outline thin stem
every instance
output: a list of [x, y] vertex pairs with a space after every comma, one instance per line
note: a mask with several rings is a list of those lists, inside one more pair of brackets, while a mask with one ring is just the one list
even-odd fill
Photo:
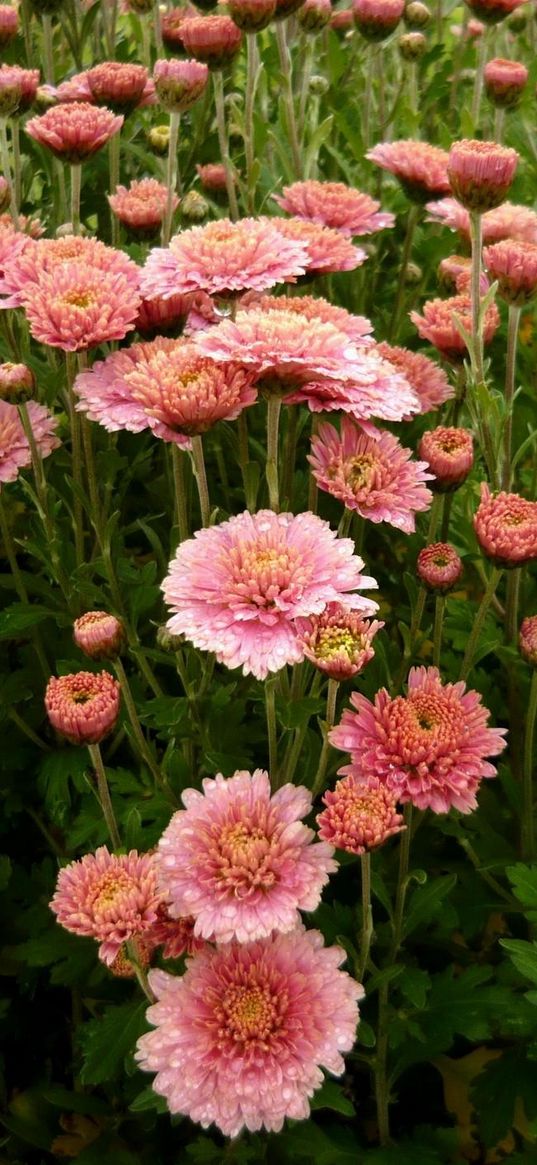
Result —
[[466, 680], [473, 665], [474, 656], [485, 618], [503, 572], [497, 568], [493, 566], [480, 606], [474, 619], [472, 629], [468, 640], [460, 674], [460, 680]]
[[507, 349], [506, 362], [505, 395], [506, 418], [504, 430], [502, 488], [508, 491], [511, 483], [511, 454], [515, 382], [517, 343], [521, 308], [513, 305], [509, 305], [508, 318]]
[[18, 117], [14, 116], [11, 121], [11, 131], [13, 158], [14, 192], [15, 206], [15, 210], [17, 217], [20, 210], [21, 198], [22, 194], [20, 138], [20, 123]]
[[279, 786], [278, 753], [277, 730], [276, 718], [275, 695], [275, 690], [276, 686], [274, 677], [270, 677], [265, 682], [265, 703], [269, 757], [269, 770], [272, 788], [276, 790]]
[[412, 205], [408, 211], [407, 224], [402, 257], [399, 273], [394, 307], [390, 332], [390, 341], [397, 337], [399, 327], [405, 299], [405, 282], [407, 269], [411, 254], [414, 237], [420, 211], [418, 205]]
[[161, 24], [160, 5], [158, 1], [154, 4], [153, 15], [154, 31], [156, 54], [158, 59], [162, 58], [164, 54], [164, 49], [163, 45]]
[[224, 95], [224, 84], [223, 75], [220, 69], [212, 72], [215, 100], [218, 136], [221, 157], [224, 167], [231, 220], [237, 221], [239, 214], [233, 169], [229, 152], [229, 145], [226, 118]]
[[314, 799], [323, 787], [331, 746], [328, 739], [330, 730], [333, 728], [335, 721], [337, 696], [339, 688], [339, 681], [330, 678], [328, 682], [326, 713], [326, 722], [323, 737], [323, 742], [317, 770], [312, 787], [312, 799]]
[[120, 657], [114, 661], [114, 668], [121, 687], [122, 694], [131, 727], [138, 751], [148, 767], [157, 785], [162, 787], [163, 781], [158, 765], [144, 736], [128, 679]]
[[473, 93], [471, 115], [475, 134], [479, 124], [484, 74], [484, 69], [487, 57], [487, 53], [488, 49], [486, 32], [484, 31], [480, 39], [478, 50]]
[[275, 25], [276, 35], [283, 86], [283, 99], [295, 179], [300, 179], [302, 175], [302, 162], [295, 115], [292, 80], [292, 63], [287, 41], [286, 30], [287, 21], [278, 20]]
[[259, 56], [257, 44], [257, 34], [253, 32], [246, 32], [247, 59], [246, 72], [246, 84], [244, 114], [244, 136], [246, 167], [246, 185], [247, 189], [246, 200], [248, 214], [254, 214], [256, 189], [255, 174], [255, 146], [254, 123], [255, 98], [259, 66]]
[[433, 664], [436, 668], [440, 666], [442, 639], [443, 623], [446, 601], [446, 597], [440, 594], [435, 597], [435, 611], [433, 641]]
[[12, 179], [10, 153], [7, 135], [7, 119], [4, 117], [0, 117], [0, 154], [3, 173], [10, 190], [10, 201], [9, 208], [12, 220], [15, 226], [18, 227], [18, 218], [15, 193]]
[[371, 111], [372, 107], [374, 87], [374, 74], [375, 52], [374, 48], [372, 44], [367, 44], [366, 49], [366, 73], [363, 112], [362, 131], [363, 147], [365, 152], [369, 147], [370, 141]]
[[[22, 733], [42, 750], [46, 752], [50, 751], [49, 747], [33, 730], [20, 715], [14, 707], [9, 707], [7, 715]], [[47, 678], [50, 673], [51, 672], [47, 672]]]
[[270, 508], [277, 513], [279, 509], [279, 487], [278, 468], [279, 436], [279, 424], [281, 409], [281, 397], [272, 394], [267, 401], [267, 444], [266, 477], [267, 482]]
[[143, 992], [150, 1003], [155, 1003], [155, 997], [150, 987], [146, 972], [139, 962], [137, 955], [136, 947], [133, 941], [129, 940], [125, 944], [127, 955], [134, 969], [137, 981]]
[[283, 469], [282, 490], [282, 495], [288, 510], [293, 511], [293, 484], [295, 468], [299, 414], [299, 409], [290, 405], [286, 410], [287, 422], [287, 429], [285, 434], [284, 445], [285, 460]]
[[522, 822], [523, 844], [523, 856], [526, 861], [534, 861], [535, 851], [534, 825], [533, 780], [534, 758], [534, 735], [537, 712], [537, 669], [533, 669], [526, 721], [524, 746], [523, 783], [523, 805]]
[[500, 107], [496, 107], [494, 121], [493, 137], [496, 142], [500, 144], [502, 143], [505, 118], [505, 109]]
[[48, 489], [41, 456], [35, 440], [31, 422], [26, 403], [21, 402], [18, 407], [21, 423], [29, 446], [40, 515], [48, 542], [53, 575], [61, 590], [69, 606], [70, 605], [69, 582], [61, 561], [58, 551], [56, 529], [50, 510]]
[[171, 236], [172, 224], [174, 209], [174, 196], [176, 191], [178, 176], [178, 141], [180, 122], [180, 112], [171, 112], [170, 116], [166, 179], [167, 189], [167, 199], [165, 216], [163, 221], [161, 238], [162, 246], [167, 246]]
[[362, 926], [361, 931], [359, 960], [357, 970], [357, 979], [361, 982], [365, 973], [369, 959], [369, 955], [373, 933], [373, 921], [371, 897], [371, 854], [367, 852], [360, 857], [361, 869]]
[[140, 17], [141, 30], [142, 32], [142, 54], [144, 63], [149, 71], [152, 72], [151, 34], [149, 20], [145, 14]]
[[[121, 136], [118, 131], [110, 138], [108, 147], [109, 169], [109, 192], [113, 195], [118, 187], [120, 180], [120, 152]], [[110, 205], [111, 238], [112, 246], [119, 246], [120, 233], [119, 220]]]
[[205, 465], [202, 440], [201, 436], [197, 435], [192, 437], [192, 457], [199, 497], [200, 505], [202, 526], [206, 527], [210, 525], [211, 510]]
[[111, 798], [105, 769], [99, 743], [88, 744], [88, 750], [97, 778], [97, 793], [103, 814], [114, 849], [120, 849], [121, 842]]
[[189, 527], [185, 475], [185, 454], [176, 444], [172, 442], [171, 450], [174, 484], [174, 502], [175, 524], [179, 532], [179, 541], [182, 542], [189, 538]]
[[246, 410], [243, 410], [237, 420], [238, 459], [241, 472], [245, 496], [246, 508], [251, 512], [255, 511], [256, 506], [257, 486], [257, 480], [252, 478], [249, 469], [250, 462], [249, 453], [248, 424]]
[[43, 65], [45, 82], [54, 86], [54, 65], [53, 42], [52, 19], [50, 15], [44, 13], [42, 17], [43, 41]]
[[482, 216], [479, 212], [470, 211], [470, 230], [472, 250], [471, 285], [471, 305], [473, 350], [475, 365], [475, 378], [478, 383], [482, 383], [484, 379], [483, 365], [484, 361], [483, 342], [483, 335], [481, 323], [481, 286], [482, 228]]
[[81, 417], [75, 407], [75, 399], [72, 386], [75, 374], [75, 358], [72, 353], [66, 353], [67, 381], [67, 392], [71, 440], [71, 453], [73, 480], [75, 487], [73, 499], [73, 511], [75, 546], [75, 558], [77, 567], [81, 566], [84, 561], [84, 527], [82, 497], [82, 458]]
[[71, 196], [70, 213], [72, 229], [74, 235], [80, 234], [80, 206], [81, 184], [81, 163], [71, 164]]
[[509, 570], [507, 577], [504, 629], [505, 642], [508, 644], [515, 644], [517, 639], [518, 629], [518, 607], [522, 567], [517, 567]]

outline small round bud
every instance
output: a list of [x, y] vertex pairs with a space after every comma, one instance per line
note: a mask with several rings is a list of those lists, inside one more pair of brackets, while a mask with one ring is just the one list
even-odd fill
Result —
[[169, 126], [161, 125], [150, 129], [147, 135], [148, 142], [153, 152], [158, 155], [165, 155], [168, 149], [170, 134]]
[[438, 542], [425, 547], [420, 551], [417, 561], [417, 570], [418, 576], [423, 584], [430, 589], [442, 593], [446, 593], [453, 588], [460, 579], [463, 567], [461, 558], [452, 546], [448, 543]]
[[423, 275], [422, 269], [416, 264], [412, 262], [409, 262], [406, 267], [404, 277], [405, 284], [409, 286], [415, 286], [421, 282]]
[[202, 195], [196, 191], [191, 190], [183, 198], [180, 205], [180, 218], [186, 222], [196, 223], [203, 222], [207, 217], [209, 213], [209, 205]]
[[115, 727], [119, 714], [121, 693], [119, 684], [110, 673], [103, 671], [99, 673], [81, 672], [50, 678], [45, 693], [45, 706], [48, 717], [52, 726], [72, 743], [78, 745], [87, 745], [101, 742]]
[[202, 95], [207, 85], [209, 74], [207, 65], [197, 60], [162, 60], [157, 61], [154, 68], [153, 77], [157, 97], [161, 105], [169, 112], [183, 112], [189, 110]]
[[419, 0], [412, 0], [407, 5], [403, 17], [404, 21], [408, 28], [413, 29], [420, 29], [426, 27], [429, 23], [431, 19], [431, 12], [427, 6]]
[[25, 402], [33, 396], [35, 385], [35, 378], [31, 369], [24, 364], [16, 364], [7, 362], [0, 365], [0, 399], [13, 404]]
[[527, 14], [524, 8], [522, 7], [514, 10], [507, 19], [506, 24], [510, 31], [515, 33], [524, 30], [527, 24]]
[[362, 36], [369, 41], [378, 42], [387, 38], [396, 28], [403, 14], [405, 6], [404, 0], [354, 0], [353, 7], [355, 23]]
[[[60, 225], [56, 228], [55, 237], [58, 238], [62, 238], [68, 236], [72, 236], [75, 232], [72, 222], [67, 222]], [[78, 233], [82, 236], [88, 236], [90, 233], [83, 223], [81, 224]]]
[[324, 76], [316, 74], [310, 78], [309, 88], [311, 95], [315, 97], [321, 97], [325, 95], [329, 88], [329, 82]]
[[94, 660], [114, 660], [120, 654], [125, 638], [123, 623], [115, 616], [102, 611], [90, 611], [74, 621], [73, 636], [76, 646], [88, 657]]
[[228, 66], [240, 50], [242, 39], [242, 32], [228, 15], [212, 15], [204, 17], [190, 17], [184, 20], [181, 27], [181, 36], [186, 51], [197, 60], [207, 64], [211, 70], [222, 70]]
[[59, 103], [53, 86], [45, 84], [37, 87], [34, 103], [37, 113], [43, 113]]
[[156, 637], [157, 646], [163, 651], [170, 652], [176, 652], [183, 646], [185, 639], [183, 635], [175, 635], [171, 633], [165, 625], [160, 625], [157, 630]]
[[484, 81], [486, 94], [492, 104], [499, 108], [515, 108], [519, 105], [523, 92], [528, 80], [528, 70], [523, 63], [507, 60], [500, 58], [495, 58], [487, 63], [484, 70]]
[[0, 176], [0, 214], [7, 210], [11, 201], [11, 190], [10, 185], [4, 176]]
[[437, 427], [436, 429], [426, 432], [421, 439], [418, 448], [419, 458], [428, 462], [431, 471], [435, 476], [435, 481], [430, 485], [433, 490], [440, 493], [451, 492], [457, 489], [467, 477], [473, 467], [473, 437], [469, 430], [459, 428]]
[[415, 31], [406, 33], [401, 36], [398, 42], [398, 46], [401, 57], [405, 60], [410, 61], [415, 61], [422, 57], [426, 49], [427, 43], [425, 36], [420, 32]]
[[315, 32], [319, 31], [329, 23], [331, 16], [331, 0], [305, 0], [305, 2], [300, 8], [297, 13], [297, 20], [301, 28], [306, 32]]
[[520, 627], [519, 638], [519, 646], [520, 652], [524, 659], [534, 667], [537, 667], [537, 615], [525, 617]]

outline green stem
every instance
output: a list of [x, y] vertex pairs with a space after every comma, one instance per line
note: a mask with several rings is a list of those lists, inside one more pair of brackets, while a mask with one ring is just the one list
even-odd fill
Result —
[[10, 153], [7, 135], [7, 119], [4, 117], [0, 117], [0, 154], [3, 173], [10, 190], [10, 200], [9, 209], [12, 220], [16, 228], [18, 227], [18, 218], [16, 201], [16, 197], [13, 185], [11, 167]]
[[481, 37], [478, 50], [473, 93], [471, 115], [475, 134], [478, 128], [480, 116], [481, 100], [482, 96], [484, 72], [488, 49], [486, 32], [484, 31]]
[[81, 163], [71, 164], [71, 198], [70, 213], [72, 229], [74, 235], [80, 234], [80, 206], [81, 184]]
[[523, 858], [527, 861], [533, 861], [535, 856], [534, 821], [533, 779], [534, 759], [534, 733], [537, 714], [537, 670], [533, 669], [526, 721], [524, 745], [522, 834], [523, 838]]
[[390, 331], [390, 342], [397, 337], [405, 300], [405, 286], [406, 274], [412, 250], [414, 236], [420, 213], [420, 208], [416, 205], [412, 205], [408, 212], [407, 223], [401, 263], [399, 271], [395, 302]]
[[472, 667], [475, 653], [481, 631], [491, 602], [501, 578], [502, 572], [499, 568], [493, 567], [479, 608], [474, 620], [470, 636], [468, 640], [460, 674], [460, 680], [466, 680]]
[[272, 394], [267, 401], [267, 445], [266, 476], [270, 508], [277, 513], [279, 509], [279, 481], [278, 476], [279, 424], [281, 409], [281, 397]]
[[182, 542], [188, 539], [190, 535], [189, 526], [185, 474], [185, 454], [176, 444], [172, 442], [171, 451], [174, 485], [174, 504], [175, 524], [179, 533], [179, 541]]
[[53, 574], [69, 606], [70, 606], [69, 582], [61, 561], [58, 551], [58, 540], [54, 522], [50, 510], [48, 489], [42, 461], [35, 439], [26, 403], [20, 403], [18, 407], [22, 425], [29, 447], [37, 497], [42, 522], [47, 537]]
[[[119, 131], [110, 138], [108, 147], [109, 169], [109, 192], [113, 195], [118, 187], [120, 180], [120, 152], [121, 136]], [[112, 246], [118, 247], [120, 239], [120, 224], [117, 216], [110, 206], [111, 238]]]
[[20, 123], [18, 117], [13, 117], [11, 124], [11, 129], [13, 156], [14, 189], [15, 209], [17, 219], [20, 210], [22, 191], [22, 186], [20, 140]]
[[503, 108], [497, 107], [495, 111], [493, 136], [495, 141], [499, 144], [502, 143], [505, 118], [505, 109]]
[[279, 788], [278, 751], [275, 696], [276, 684], [275, 678], [271, 676], [265, 680], [265, 702], [269, 758], [269, 771], [272, 788], [275, 790]]
[[443, 623], [444, 615], [445, 611], [446, 599], [444, 595], [438, 594], [435, 599], [435, 612], [433, 642], [433, 666], [440, 667], [442, 639]]
[[170, 116], [166, 179], [167, 189], [167, 199], [165, 215], [162, 226], [161, 240], [162, 246], [167, 246], [171, 237], [174, 208], [174, 196], [176, 192], [178, 177], [178, 141], [180, 122], [180, 112], [171, 112]]
[[291, 57], [287, 41], [286, 29], [287, 21], [277, 20], [275, 26], [278, 51], [283, 84], [283, 99], [287, 123], [287, 129], [290, 145], [295, 179], [300, 179], [302, 175], [302, 161], [297, 129], [295, 113], [292, 80], [292, 70]]
[[138, 983], [146, 997], [151, 1004], [155, 1002], [155, 997], [149, 985], [147, 974], [145, 970], [138, 961], [136, 949], [134, 942], [130, 940], [125, 943], [126, 952], [129, 959], [133, 966]]
[[520, 307], [509, 305], [508, 320], [505, 391], [505, 397], [506, 417], [504, 430], [502, 488], [508, 491], [511, 483], [511, 454], [515, 382], [517, 342], [520, 316], [521, 311]]
[[75, 375], [75, 355], [67, 351], [66, 356], [67, 382], [67, 394], [71, 440], [71, 451], [73, 482], [75, 486], [73, 501], [73, 511], [75, 550], [75, 557], [77, 568], [81, 566], [84, 561], [84, 517], [81, 497], [82, 493], [82, 454], [81, 417], [75, 407], [75, 399], [72, 387]]
[[481, 316], [481, 289], [480, 285], [482, 268], [481, 264], [482, 258], [482, 216], [479, 212], [470, 211], [470, 231], [472, 251], [471, 282], [471, 298], [472, 334], [475, 378], [477, 383], [482, 383], [484, 379], [483, 362], [484, 364], [483, 335]]
[[112, 803], [105, 769], [99, 743], [87, 745], [91, 761], [97, 777], [97, 793], [114, 850], [120, 849], [121, 839], [119, 833]]
[[230, 211], [230, 216], [233, 221], [238, 220], [239, 214], [233, 169], [229, 152], [229, 146], [224, 97], [224, 84], [223, 75], [220, 69], [212, 72], [215, 101], [218, 135], [221, 158], [224, 166], [226, 181], [226, 186]]
[[158, 765], [144, 736], [128, 679], [120, 657], [114, 660], [114, 668], [119, 681], [128, 717], [139, 754], [148, 767], [158, 787], [162, 787], [163, 779]]
[[518, 610], [520, 586], [522, 570], [522, 566], [508, 570], [507, 578], [504, 629], [505, 635], [504, 634], [506, 644], [516, 644], [518, 632]]
[[47, 14], [43, 14], [42, 18], [43, 40], [43, 65], [45, 82], [54, 86], [54, 66], [53, 43], [52, 18]]
[[371, 854], [367, 852], [360, 857], [361, 869], [362, 926], [361, 931], [359, 960], [357, 970], [357, 979], [361, 982], [366, 971], [369, 959], [369, 955], [373, 933], [373, 921], [371, 895]]
[[[31, 726], [27, 724], [14, 707], [10, 707], [7, 712], [8, 716], [18, 729], [43, 751], [48, 752], [50, 751], [49, 747], [34, 731]], [[47, 670], [47, 679], [50, 674]]]
[[154, 14], [154, 31], [156, 54], [158, 59], [162, 58], [164, 54], [164, 49], [162, 37], [161, 22], [160, 7], [158, 0], [154, 5], [153, 16]]
[[328, 682], [326, 713], [326, 722], [323, 734], [323, 741], [317, 770], [312, 787], [312, 799], [313, 801], [323, 787], [331, 746], [329, 740], [329, 732], [333, 728], [335, 721], [337, 696], [339, 688], [339, 681], [330, 678]]
[[293, 511], [293, 487], [296, 456], [299, 413], [299, 409], [290, 405], [286, 410], [287, 426], [284, 443], [285, 458], [282, 481], [282, 494], [286, 507], [289, 511]]
[[211, 511], [205, 464], [202, 440], [201, 436], [197, 435], [192, 437], [192, 457], [199, 497], [202, 527], [208, 527], [210, 524]]
[[253, 215], [255, 211], [256, 192], [255, 171], [255, 145], [254, 122], [255, 98], [259, 66], [259, 57], [256, 32], [246, 32], [247, 59], [246, 70], [246, 84], [244, 114], [244, 136], [246, 167], [246, 199], [247, 213]]

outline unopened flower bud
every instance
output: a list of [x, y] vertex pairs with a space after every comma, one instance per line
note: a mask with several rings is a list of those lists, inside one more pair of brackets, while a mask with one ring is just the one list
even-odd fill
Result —
[[520, 627], [519, 638], [519, 646], [520, 652], [524, 659], [534, 667], [537, 667], [537, 615], [525, 617]]
[[53, 727], [73, 744], [84, 745], [99, 743], [113, 730], [118, 718], [120, 706], [120, 685], [109, 672], [103, 671], [99, 673], [81, 672], [50, 678], [45, 695], [45, 706], [48, 717]]
[[406, 7], [403, 16], [404, 21], [408, 28], [415, 29], [420, 29], [426, 27], [429, 23], [431, 19], [431, 13], [428, 7], [419, 0], [411, 0]]
[[453, 195], [468, 210], [482, 213], [500, 206], [507, 194], [516, 172], [519, 156], [516, 150], [502, 146], [493, 141], [461, 140], [452, 145], [449, 153], [447, 169]]
[[473, 466], [473, 438], [470, 431], [462, 428], [437, 427], [436, 429], [426, 432], [419, 443], [418, 452], [420, 459], [427, 461], [432, 472], [435, 476], [435, 480], [430, 487], [437, 492], [443, 493], [455, 490], [465, 481]]
[[207, 202], [199, 192], [191, 190], [183, 198], [180, 205], [180, 216], [185, 222], [196, 223], [202, 222], [208, 216], [209, 210], [209, 206]]
[[73, 636], [75, 644], [85, 655], [94, 660], [114, 660], [120, 654], [125, 638], [123, 623], [115, 616], [102, 611], [90, 611], [74, 621]]
[[181, 27], [181, 35], [186, 51], [199, 61], [206, 63], [211, 70], [220, 70], [225, 68], [239, 52], [242, 41], [242, 32], [229, 16], [213, 15], [204, 17], [194, 17], [185, 19]]
[[416, 264], [410, 261], [406, 266], [404, 276], [405, 285], [414, 286], [421, 282], [423, 275], [422, 269]]
[[156, 637], [157, 646], [163, 651], [170, 652], [175, 652], [183, 646], [185, 639], [183, 635], [175, 635], [170, 632], [165, 625], [160, 625], [157, 630]]
[[276, 10], [276, 0], [228, 0], [228, 7], [229, 13], [238, 28], [246, 32], [253, 32], [260, 31], [268, 26], [274, 17]]
[[497, 108], [515, 108], [519, 105], [523, 92], [528, 80], [528, 70], [523, 63], [497, 58], [486, 63], [484, 74], [484, 81], [487, 97]]
[[161, 125], [150, 129], [147, 135], [147, 139], [150, 146], [154, 153], [160, 155], [165, 155], [168, 149], [170, 133], [169, 126]]
[[381, 41], [387, 38], [396, 28], [403, 14], [405, 6], [404, 0], [354, 0], [353, 7], [355, 23], [361, 34], [369, 41]]
[[427, 43], [425, 36], [421, 32], [416, 31], [403, 34], [398, 41], [398, 46], [401, 57], [405, 60], [410, 61], [415, 61], [422, 57], [426, 49]]
[[157, 98], [164, 108], [170, 112], [183, 112], [190, 109], [201, 96], [207, 85], [209, 74], [207, 65], [197, 60], [158, 60], [155, 64], [153, 76]]
[[507, 26], [511, 32], [517, 33], [523, 30], [527, 24], [527, 14], [524, 7], [519, 7], [510, 14], [506, 22]]
[[321, 97], [325, 95], [329, 88], [329, 83], [326, 77], [316, 74], [310, 78], [309, 89], [312, 96], [317, 97]]
[[331, 0], [306, 0], [297, 13], [297, 20], [304, 32], [317, 32], [323, 28], [329, 23], [331, 15]]
[[31, 369], [22, 363], [18, 364], [7, 362], [0, 364], [0, 400], [7, 401], [12, 404], [25, 402], [33, 396], [35, 385], [35, 378]]
[[417, 561], [417, 574], [423, 584], [431, 590], [442, 593], [446, 593], [454, 587], [461, 577], [463, 567], [461, 558], [452, 546], [447, 543], [438, 542], [425, 547], [420, 551]]

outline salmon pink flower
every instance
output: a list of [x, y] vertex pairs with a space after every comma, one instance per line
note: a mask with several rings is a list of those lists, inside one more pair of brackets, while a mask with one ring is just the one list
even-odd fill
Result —
[[517, 9], [527, 2], [527, 0], [467, 0], [468, 5], [473, 12], [475, 12], [479, 19], [487, 24], [494, 24], [498, 23], [504, 19]]
[[76, 646], [88, 657], [95, 660], [114, 659], [119, 655], [125, 639], [125, 633], [123, 623], [115, 616], [103, 611], [96, 610], [88, 612], [74, 621], [73, 636]]
[[323, 796], [324, 809], [317, 817], [320, 838], [330, 843], [338, 849], [354, 854], [361, 855], [385, 843], [389, 838], [405, 829], [403, 816], [397, 812], [395, 796], [383, 785], [373, 778], [367, 781], [357, 779], [353, 773], [337, 781], [333, 791], [329, 790]]
[[383, 622], [366, 620], [357, 612], [339, 603], [329, 603], [321, 614], [299, 619], [295, 623], [305, 657], [319, 670], [330, 677], [340, 682], [362, 671], [375, 654], [372, 642], [377, 632], [384, 626]]
[[[196, 164], [196, 170], [203, 189], [210, 193], [216, 193], [226, 191], [226, 172], [223, 163], [208, 163], [206, 164]], [[236, 184], [235, 176], [233, 176], [235, 184]]]
[[[467, 332], [471, 334], [471, 303], [469, 295], [464, 294], [444, 299], [439, 298], [427, 301], [423, 306], [423, 316], [414, 310], [409, 315], [421, 338], [428, 340], [448, 362], [455, 364], [461, 364], [467, 354], [466, 343], [458, 329], [455, 320], [459, 321]], [[490, 303], [486, 310], [483, 323], [483, 337], [485, 344], [490, 343], [500, 324], [500, 317], [496, 304]]]
[[[537, 243], [537, 212], [529, 207], [504, 202], [501, 206], [486, 212], [482, 218], [483, 241], [485, 245], [494, 243], [508, 238], [533, 244]], [[451, 197], [427, 204], [428, 221], [439, 222], [457, 231], [468, 243], [470, 236], [469, 215], [467, 210]]]
[[14, 39], [17, 34], [19, 27], [19, 16], [17, 8], [8, 4], [0, 4], [0, 47], [4, 48]]
[[459, 580], [462, 573], [462, 562], [460, 556], [449, 543], [437, 542], [424, 547], [419, 553], [417, 561], [417, 572], [421, 582], [431, 590], [446, 594]]
[[[284, 219], [276, 219], [278, 231], [286, 238], [296, 241], [305, 248], [307, 256], [306, 271], [310, 277], [341, 271], [355, 270], [367, 259], [367, 253], [360, 247], [354, 246], [350, 239], [337, 230], [298, 218]], [[264, 221], [270, 223], [270, 219]]]
[[[4, 484], [16, 480], [21, 469], [30, 467], [32, 463], [30, 447], [21, 422], [18, 410], [16, 405], [0, 398], [0, 483]], [[42, 459], [46, 457], [61, 444], [56, 436], [56, 421], [45, 407], [30, 399], [27, 405], [28, 414], [38, 452]]]
[[135, 324], [136, 331], [147, 341], [157, 336], [167, 336], [176, 337], [181, 334], [191, 312], [195, 307], [198, 298], [192, 293], [185, 295], [180, 294], [164, 299], [142, 299]]
[[25, 402], [33, 395], [36, 383], [34, 374], [28, 366], [22, 363], [16, 364], [10, 362], [0, 363], [0, 399], [8, 401], [13, 404]]
[[313, 296], [275, 296], [263, 295], [253, 292], [248, 292], [241, 298], [240, 311], [266, 311], [271, 312], [280, 311], [286, 314], [297, 314], [310, 322], [330, 323], [347, 336], [356, 345], [364, 344], [371, 345], [373, 342], [370, 336], [373, 326], [370, 320], [363, 316], [357, 316], [321, 297]]
[[99, 106], [108, 106], [114, 113], [127, 115], [137, 108], [154, 102], [154, 86], [148, 75], [148, 69], [143, 65], [114, 61], [104, 61], [87, 70], [86, 78], [92, 101]]
[[220, 70], [226, 67], [238, 53], [242, 42], [242, 32], [229, 16], [221, 15], [187, 17], [182, 23], [180, 30], [181, 39], [186, 51], [199, 61], [206, 63], [212, 70]]
[[67, 262], [41, 275], [38, 282], [28, 286], [24, 294], [24, 309], [32, 336], [43, 343], [67, 351], [85, 350], [105, 342], [122, 339], [134, 326], [140, 302], [139, 292], [125, 275], [112, 271], [103, 279], [103, 272], [77, 262]]
[[518, 153], [513, 149], [504, 147], [493, 141], [480, 141], [464, 139], [453, 144], [449, 152], [447, 169], [450, 186], [457, 200], [468, 210], [481, 214], [497, 207], [503, 202], [513, 180], [519, 159]]
[[[407, 349], [382, 342], [375, 347], [381, 357], [387, 361], [406, 378], [419, 402], [419, 412], [423, 414], [437, 409], [454, 395], [454, 388], [450, 385], [444, 370], [433, 361], [421, 353], [413, 352]], [[411, 419], [409, 415], [404, 415], [403, 420]]]
[[508, 303], [518, 307], [524, 307], [537, 296], [537, 244], [507, 239], [484, 249], [484, 262], [490, 276], [498, 285], [498, 294]]
[[53, 727], [73, 744], [81, 745], [100, 743], [114, 728], [119, 714], [120, 700], [120, 686], [109, 672], [94, 673], [82, 671], [58, 677], [53, 677], [49, 680], [45, 694], [45, 706], [48, 717]]
[[457, 488], [465, 481], [473, 466], [473, 434], [467, 429], [440, 426], [433, 430], [427, 431], [421, 438], [418, 449], [419, 456], [428, 464], [434, 476], [433, 490], [440, 492], [449, 492]]
[[183, 112], [189, 110], [202, 95], [207, 85], [209, 74], [208, 67], [200, 61], [194, 60], [181, 61], [177, 60], [161, 60], [156, 61], [153, 74], [157, 98], [163, 107], [170, 112]]
[[486, 94], [495, 106], [502, 108], [514, 108], [519, 104], [522, 93], [527, 83], [528, 77], [528, 71], [525, 65], [519, 62], [498, 58], [496, 58], [486, 63], [484, 71], [484, 79]]
[[107, 277], [118, 274], [126, 278], [134, 291], [138, 288], [140, 271], [136, 264], [124, 253], [106, 245], [97, 239], [68, 235], [55, 239], [30, 239], [23, 235], [23, 244], [18, 247], [10, 260], [6, 260], [3, 272], [0, 276], [0, 295], [6, 297], [0, 303], [0, 307], [9, 308], [23, 305], [26, 293], [32, 285], [37, 284], [44, 273], [50, 273], [64, 264], [78, 263], [84, 268], [92, 268], [105, 273]]
[[[154, 178], [145, 178], [132, 182], [129, 188], [119, 185], [113, 194], [108, 196], [108, 201], [113, 212], [122, 224], [135, 234], [150, 238], [158, 232], [166, 213], [168, 197], [168, 187]], [[178, 195], [172, 194], [172, 211], [179, 205]]]
[[537, 667], [537, 615], [524, 617], [520, 627], [519, 638], [519, 646], [520, 652], [524, 659], [534, 667]]
[[180, 56], [186, 56], [185, 47], [182, 40], [181, 29], [184, 22], [187, 17], [187, 9], [183, 8], [172, 7], [161, 15], [161, 30], [163, 43], [167, 50]]
[[287, 214], [337, 230], [348, 236], [357, 236], [366, 235], [393, 226], [395, 219], [393, 214], [380, 211], [380, 203], [361, 191], [339, 182], [327, 182], [308, 180], [293, 183], [283, 189], [283, 195], [274, 195], [274, 199]]
[[479, 545], [484, 553], [498, 565], [512, 568], [537, 559], [537, 502], [528, 500], [517, 494], [502, 491], [495, 495], [491, 493], [487, 483], [481, 483], [481, 501], [474, 517], [473, 523]]
[[73, 102], [52, 107], [39, 117], [35, 117], [26, 123], [25, 129], [38, 143], [51, 150], [54, 155], [64, 161], [73, 164], [79, 164], [102, 148], [121, 127], [124, 119], [107, 109], [96, 107], [86, 102]]
[[398, 179], [404, 191], [410, 199], [421, 203], [432, 197], [438, 197], [450, 191], [450, 185], [447, 171], [448, 153], [442, 149], [425, 142], [410, 140], [400, 140], [393, 142], [381, 142], [366, 153], [366, 158], [370, 161], [391, 173]]
[[12, 83], [20, 90], [20, 94], [16, 109], [12, 112], [16, 115], [20, 115], [28, 111], [35, 99], [40, 79], [39, 69], [27, 69], [17, 65], [1, 65], [0, 70], [0, 89], [5, 85]]

